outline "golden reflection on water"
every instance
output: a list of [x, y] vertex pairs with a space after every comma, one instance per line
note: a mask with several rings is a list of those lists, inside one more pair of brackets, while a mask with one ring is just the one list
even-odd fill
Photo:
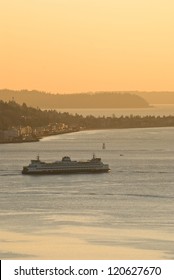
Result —
[[[46, 259], [53, 260], [84, 259], [88, 260], [95, 259], [109, 260], [120, 259], [165, 259], [165, 253], [160, 248], [155, 250], [148, 248], [139, 247], [138, 244], [142, 240], [150, 239], [152, 240], [158, 238], [158, 241], [163, 240], [170, 240], [172, 236], [161, 234], [160, 236], [159, 232], [139, 230], [140, 231], [121, 229], [118, 230], [93, 228], [91, 229], [83, 227], [79, 228], [71, 227], [64, 227], [60, 230], [52, 229], [52, 231], [33, 234], [23, 234], [14, 232], [0, 231], [0, 253], [1, 259]], [[131, 242], [131, 237], [132, 239], [132, 245]]]

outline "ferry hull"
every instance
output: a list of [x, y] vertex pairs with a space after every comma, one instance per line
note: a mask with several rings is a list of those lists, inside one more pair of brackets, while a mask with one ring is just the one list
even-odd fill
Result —
[[106, 173], [110, 171], [110, 169], [90, 169], [88, 170], [49, 170], [39, 171], [41, 170], [36, 171], [24, 170], [22, 172], [23, 175], [50, 175], [67, 174], [80, 174], [101, 173]]

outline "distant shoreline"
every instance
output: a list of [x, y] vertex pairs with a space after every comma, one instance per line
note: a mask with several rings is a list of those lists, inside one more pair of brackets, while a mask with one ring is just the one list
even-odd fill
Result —
[[134, 129], [139, 129], [156, 128], [174, 128], [174, 124], [173, 126], [157, 126], [151, 127], [153, 126], [143, 127], [131, 127], [115, 128], [101, 128], [87, 129], [71, 130], [63, 132], [48, 134], [36, 139], [30, 140], [24, 140], [4, 142], [0, 142], [0, 144], [16, 144], [27, 143], [38, 142], [42, 139], [49, 137], [54, 136], [65, 134], [68, 134], [83, 131], [92, 131], [97, 130], [95, 131], [102, 130], [113, 130]]
[[84, 109], [89, 108], [100, 108], [102, 109], [106, 107], [111, 109], [122, 108], [148, 108], [150, 103], [143, 98], [144, 97], [139, 96], [134, 92], [107, 91], [82, 93], [62, 94], [53, 94], [45, 92], [34, 90], [31, 91], [27, 90], [18, 90], [0, 89], [0, 99], [4, 101], [14, 101], [21, 105], [24, 103], [31, 107], [38, 108], [38, 107], [47, 110], [50, 108], [54, 109], [59, 108], [64, 109], [69, 107], [73, 109], [82, 108]]

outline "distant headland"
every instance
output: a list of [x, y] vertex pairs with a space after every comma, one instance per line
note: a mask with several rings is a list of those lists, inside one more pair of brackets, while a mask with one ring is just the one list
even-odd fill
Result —
[[62, 94], [54, 94], [32, 90], [33, 91], [24, 90], [18, 91], [6, 89], [0, 89], [0, 99], [6, 102], [10, 101], [14, 101], [21, 105], [25, 103], [29, 106], [36, 107], [34, 108], [51, 109], [78, 108], [145, 108], [149, 107], [149, 103], [142, 97], [137, 95], [136, 93], [130, 92], [93, 92], [82, 93]]

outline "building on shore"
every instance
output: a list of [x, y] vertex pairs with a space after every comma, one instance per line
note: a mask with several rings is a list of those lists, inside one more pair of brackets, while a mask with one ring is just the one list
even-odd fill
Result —
[[33, 129], [29, 126], [25, 126], [27, 127], [13, 127], [9, 129], [5, 130], [0, 130], [0, 143], [12, 143], [28, 141], [32, 141], [36, 140], [36, 138], [33, 134]]
[[25, 137], [31, 136], [33, 134], [33, 130], [30, 126], [26, 126], [24, 127], [20, 127], [19, 130], [20, 136]]

